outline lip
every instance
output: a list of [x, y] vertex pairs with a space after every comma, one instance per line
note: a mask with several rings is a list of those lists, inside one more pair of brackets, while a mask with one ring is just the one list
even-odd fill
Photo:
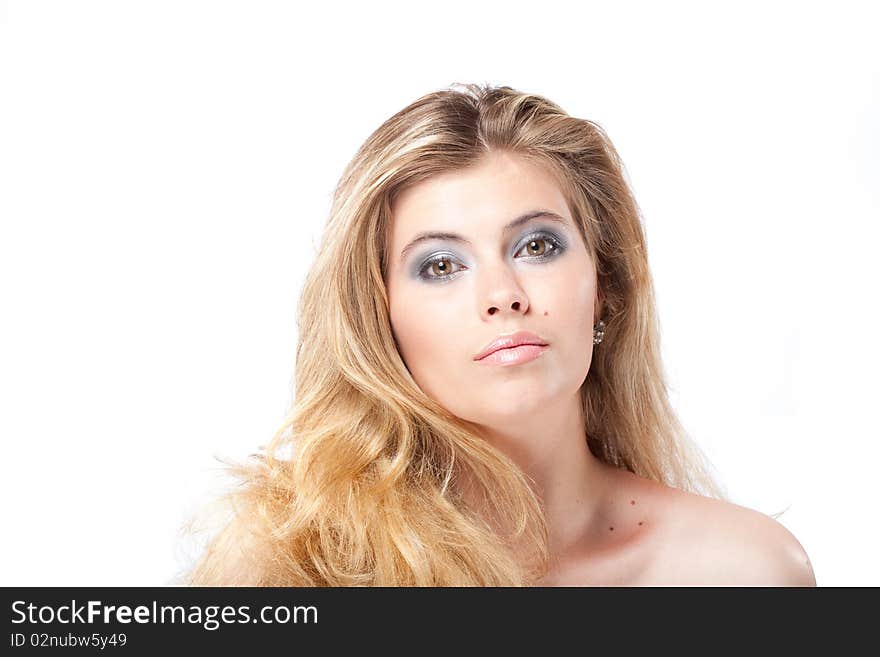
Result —
[[[500, 335], [484, 347], [478, 354], [474, 356], [474, 361], [479, 361], [500, 350], [510, 349], [526, 345], [531, 345], [545, 347], [548, 345], [547, 341], [532, 332], [526, 331], [519, 331], [509, 334]], [[544, 350], [530, 350], [532, 352], [539, 352]], [[523, 350], [525, 352], [529, 350]]]
[[529, 362], [538, 358], [544, 352], [550, 348], [545, 345], [532, 345], [528, 344], [494, 351], [477, 362], [482, 366], [500, 366], [504, 367], [516, 365]]

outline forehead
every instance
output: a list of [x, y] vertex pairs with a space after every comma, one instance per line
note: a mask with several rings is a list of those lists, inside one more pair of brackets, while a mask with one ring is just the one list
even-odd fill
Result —
[[531, 210], [539, 209], [550, 210], [570, 220], [570, 215], [564, 195], [557, 181], [547, 169], [525, 158], [507, 153], [490, 153], [472, 167], [438, 175], [403, 191], [392, 205], [392, 251], [397, 252], [413, 236], [422, 231], [431, 230], [446, 230], [474, 237], [496, 235], [499, 229], [513, 218]]

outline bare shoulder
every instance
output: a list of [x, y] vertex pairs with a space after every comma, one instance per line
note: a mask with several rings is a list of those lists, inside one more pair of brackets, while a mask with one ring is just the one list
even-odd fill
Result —
[[776, 520], [758, 511], [729, 502], [664, 487], [667, 502], [664, 506], [665, 544], [655, 575], [672, 583], [687, 585], [733, 586], [816, 586], [815, 576], [808, 556], [800, 543], [790, 531]]

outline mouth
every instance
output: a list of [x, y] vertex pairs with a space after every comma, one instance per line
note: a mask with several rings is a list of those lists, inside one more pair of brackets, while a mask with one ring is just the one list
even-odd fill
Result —
[[478, 363], [490, 365], [510, 366], [529, 362], [536, 359], [549, 349], [549, 345], [529, 344], [523, 344], [516, 346], [498, 349], [477, 360]]
[[[481, 351], [474, 356], [474, 361], [484, 361], [495, 353], [502, 351], [514, 350], [524, 347], [547, 347], [548, 343], [540, 336], [527, 330], [518, 330], [514, 332], [500, 335], [485, 345]], [[504, 354], [499, 356], [495, 359], [508, 358], [515, 357], [510, 354]], [[514, 351], [514, 353], [527, 354], [535, 352], [535, 350], [525, 350], [521, 352]]]

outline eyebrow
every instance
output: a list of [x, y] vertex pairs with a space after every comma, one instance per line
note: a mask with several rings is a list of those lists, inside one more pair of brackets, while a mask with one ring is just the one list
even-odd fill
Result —
[[[467, 244], [471, 244], [469, 240], [456, 233], [446, 232], [428, 231], [420, 233], [403, 248], [400, 256], [401, 260], [405, 259], [407, 253], [419, 243], [430, 240], [450, 240], [456, 242]], [[565, 224], [568, 223], [563, 217], [556, 213], [548, 210], [532, 210], [517, 217], [504, 226], [503, 230], [503, 234], [508, 234], [513, 230], [531, 220], [539, 217]]]

